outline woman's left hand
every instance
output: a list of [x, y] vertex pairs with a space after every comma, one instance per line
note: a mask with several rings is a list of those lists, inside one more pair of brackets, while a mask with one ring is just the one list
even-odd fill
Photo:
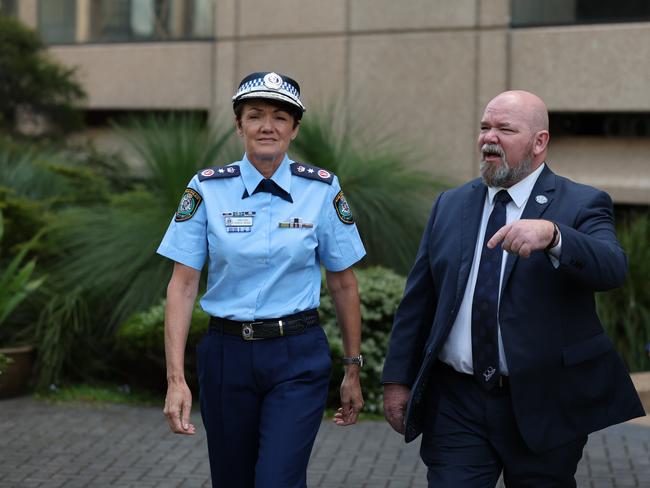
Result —
[[359, 373], [359, 367], [355, 365], [346, 366], [346, 371], [340, 389], [341, 401], [341, 405], [334, 417], [333, 422], [340, 426], [354, 425], [357, 421], [358, 416], [364, 405], [363, 397], [360, 384]]

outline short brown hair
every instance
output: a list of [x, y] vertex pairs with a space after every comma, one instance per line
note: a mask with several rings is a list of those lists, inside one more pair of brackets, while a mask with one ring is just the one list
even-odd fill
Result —
[[[288, 113], [294, 119], [294, 128], [298, 126], [302, 117], [303, 111], [291, 104], [279, 101], [262, 98], [258, 99], [267, 103]], [[240, 124], [244, 106], [246, 102], [254, 99], [249, 98], [249, 99], [240, 100], [233, 105], [233, 108], [237, 122]]]

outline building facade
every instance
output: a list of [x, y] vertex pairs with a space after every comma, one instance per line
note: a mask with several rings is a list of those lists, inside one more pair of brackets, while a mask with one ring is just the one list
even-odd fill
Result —
[[212, 117], [231, 117], [230, 98], [242, 76], [256, 70], [278, 70], [300, 81], [308, 111], [331, 101], [341, 101], [356, 115], [414, 143], [423, 154], [423, 168], [457, 183], [478, 175], [476, 139], [483, 107], [495, 94], [508, 89], [526, 89], [544, 98], [550, 110], [552, 130], [549, 163], [558, 173], [608, 190], [618, 204], [650, 204], [650, 1], [635, 0], [403, 0], [0, 0], [1, 8], [39, 30], [56, 59], [79, 68], [80, 79], [88, 93], [87, 109], [92, 112], [189, 110], [205, 112]]

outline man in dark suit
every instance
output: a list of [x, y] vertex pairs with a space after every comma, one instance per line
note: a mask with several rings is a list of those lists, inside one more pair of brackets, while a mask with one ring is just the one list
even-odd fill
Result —
[[528, 91], [509, 91], [496, 96], [485, 108], [478, 139], [482, 178], [441, 194], [434, 205], [394, 323], [383, 374], [385, 415], [391, 426], [409, 442], [423, 432], [421, 455], [428, 468], [429, 487], [494, 487], [502, 471], [506, 485], [514, 487], [575, 487], [575, 471], [589, 432], [645, 414], [627, 372], [596, 316], [594, 292], [619, 287], [625, 280], [627, 259], [615, 236], [611, 198], [605, 193], [554, 174], [545, 163], [549, 138], [547, 110], [542, 100]]

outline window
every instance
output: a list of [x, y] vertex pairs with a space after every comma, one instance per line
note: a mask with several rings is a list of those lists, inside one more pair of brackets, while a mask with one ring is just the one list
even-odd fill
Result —
[[579, 24], [650, 21], [650, 2], [645, 0], [512, 0], [511, 21], [513, 27], [526, 27], [533, 26]]
[[39, 30], [45, 42], [51, 44], [61, 43], [162, 41], [171, 40], [207, 38], [212, 36], [212, 18], [213, 4], [212, 0], [89, 0], [85, 3], [74, 0], [39, 0]]
[[589, 136], [619, 138], [645, 138], [650, 137], [650, 113], [643, 112], [556, 112], [549, 114], [550, 131], [552, 136]]
[[17, 0], [0, 0], [0, 14], [8, 16], [16, 16], [17, 12]]
[[70, 43], [75, 41], [76, 31], [76, 0], [40, 0], [38, 6], [38, 26], [41, 37], [45, 43]]

